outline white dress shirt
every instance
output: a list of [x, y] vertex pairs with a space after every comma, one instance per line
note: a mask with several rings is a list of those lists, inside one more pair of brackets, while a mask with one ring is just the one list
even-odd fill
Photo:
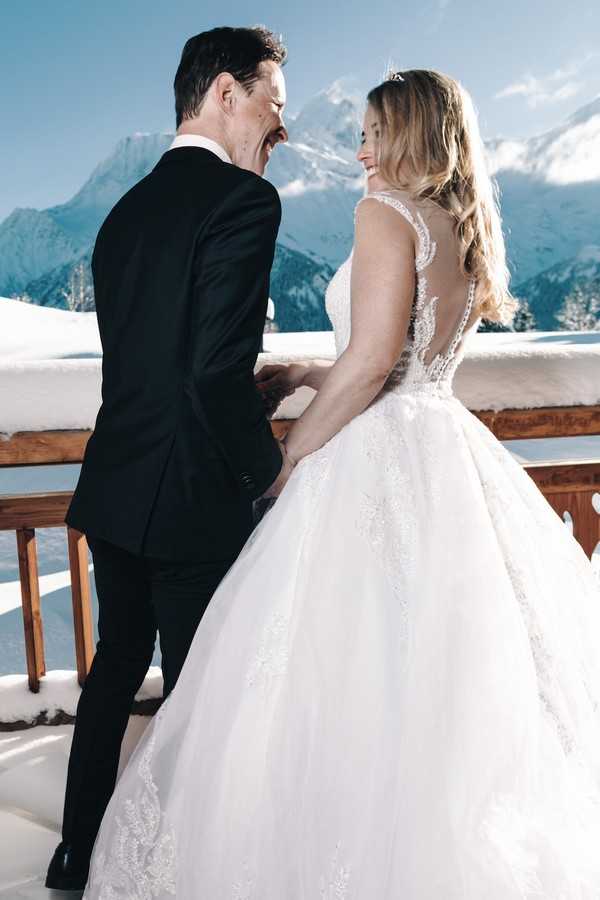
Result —
[[172, 143], [169, 148], [169, 150], [180, 147], [187, 146], [196, 146], [211, 151], [223, 161], [231, 164], [232, 160], [222, 146], [212, 139], [196, 134], [183, 134], [176, 135]]

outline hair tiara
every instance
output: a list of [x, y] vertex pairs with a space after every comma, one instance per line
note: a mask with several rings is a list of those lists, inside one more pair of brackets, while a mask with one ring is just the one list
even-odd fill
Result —
[[394, 71], [390, 72], [387, 78], [388, 81], [399, 81], [404, 82], [405, 80], [399, 71]]

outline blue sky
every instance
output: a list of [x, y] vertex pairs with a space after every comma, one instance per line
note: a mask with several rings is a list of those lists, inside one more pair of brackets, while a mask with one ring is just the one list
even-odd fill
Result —
[[572, 0], [567, 12], [564, 0], [482, 0], [476, 4], [465, 0], [378, 0], [377, 4], [356, 0], [305, 0], [286, 4], [260, 0], [254, 3], [177, 0], [87, 0], [17, 0], [4, 4], [0, 17], [0, 103], [2, 134], [0, 145], [0, 222], [15, 206], [43, 208], [69, 199], [121, 137], [139, 131], [174, 130], [172, 82], [183, 44], [188, 36], [214, 26], [264, 24], [283, 34], [291, 55], [286, 68], [289, 114], [295, 113], [308, 98], [340, 77], [352, 77], [364, 90], [378, 82], [390, 61], [402, 68], [437, 68], [461, 80], [473, 95], [484, 136], [524, 137], [548, 129], [600, 93], [600, 4], [595, 0]]

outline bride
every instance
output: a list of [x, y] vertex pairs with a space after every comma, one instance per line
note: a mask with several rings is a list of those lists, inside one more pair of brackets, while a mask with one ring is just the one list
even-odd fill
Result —
[[138, 743], [115, 789], [94, 848], [85, 899], [196, 900], [596, 900], [600, 895], [600, 600], [590, 562], [538, 489], [497, 440], [452, 394], [452, 376], [480, 317], [507, 321], [512, 311], [499, 217], [471, 99], [457, 81], [433, 71], [411, 70], [394, 74], [369, 93], [359, 160], [366, 169], [368, 192], [356, 206], [354, 249], [328, 285], [327, 308], [335, 330], [337, 361], [263, 368], [257, 379], [264, 393], [280, 397], [304, 383], [318, 389], [314, 400], [289, 431], [285, 445], [295, 468], [277, 501], [257, 526], [202, 617], [178, 683]]

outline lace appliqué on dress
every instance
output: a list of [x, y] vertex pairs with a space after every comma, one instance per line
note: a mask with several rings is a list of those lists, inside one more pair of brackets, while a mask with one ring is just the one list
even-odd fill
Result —
[[[534, 605], [531, 600], [526, 573], [507, 557], [506, 569], [526, 627], [538, 686], [538, 693], [543, 710], [552, 722], [565, 754], [571, 753], [575, 748], [575, 742], [567, 722], [569, 717], [561, 711], [560, 697], [556, 685], [555, 666], [553, 657], [548, 648]], [[489, 511], [498, 534], [502, 533], [503, 521], [509, 521], [515, 510], [506, 507], [499, 479], [482, 482]]]
[[[365, 434], [363, 447], [365, 456], [372, 464], [372, 488], [362, 492], [356, 529], [366, 539], [383, 566], [391, 586], [398, 599], [405, 623], [407, 610], [404, 588], [405, 577], [413, 573], [416, 565], [416, 546], [417, 524], [415, 516], [415, 495], [409, 472], [402, 465], [401, 454], [406, 446], [397, 417], [393, 409], [386, 409], [386, 399], [382, 398], [369, 412], [370, 418]], [[382, 452], [382, 441], [387, 442], [387, 449]]]
[[[164, 893], [176, 896], [176, 841], [174, 829], [169, 825], [161, 811], [157, 788], [152, 776], [151, 762], [155, 740], [155, 733], [150, 739], [137, 766], [141, 784], [134, 798], [126, 798], [115, 817], [116, 830], [108, 853], [100, 852], [94, 859], [90, 879], [90, 885], [99, 889], [98, 900], [152, 900]], [[155, 717], [154, 728], [161, 711]]]
[[263, 629], [262, 639], [259, 647], [247, 670], [246, 677], [246, 685], [251, 686], [259, 684], [265, 688], [269, 686], [274, 678], [282, 676], [287, 671], [290, 614], [276, 610], [269, 617]]
[[538, 691], [544, 710], [552, 720], [565, 754], [571, 753], [575, 747], [575, 742], [566, 723], [565, 718], [559, 713], [558, 702], [553, 697], [553, 683], [556, 679], [553, 675], [554, 663], [553, 658], [546, 646], [542, 631], [539, 625], [535, 609], [529, 600], [525, 576], [514, 565], [507, 561], [507, 569], [521, 610], [528, 634], [538, 682]]
[[329, 467], [331, 456], [331, 441], [324, 446], [302, 458], [296, 466], [292, 477], [299, 478], [298, 490], [299, 494], [310, 499], [316, 498], [329, 474]]
[[339, 860], [341, 841], [338, 841], [331, 862], [329, 872], [327, 876], [322, 876], [319, 880], [319, 900], [345, 900], [348, 896], [348, 892], [350, 876], [350, 869], [346, 866], [341, 864]]
[[[291, 610], [274, 610], [264, 626], [260, 645], [246, 672], [246, 685], [251, 687], [259, 684], [266, 693], [275, 678], [283, 676], [287, 670], [289, 649]], [[323, 447], [300, 460], [291, 476], [290, 484], [293, 478], [298, 480], [297, 489], [298, 495], [306, 498], [310, 504], [316, 501], [328, 477], [332, 450], [332, 440]], [[306, 541], [311, 531], [310, 525], [305, 534]]]
[[246, 860], [243, 865], [243, 875], [233, 883], [232, 887], [231, 900], [253, 900], [254, 894], [255, 881], [250, 872], [248, 863]]
[[[432, 394], [451, 393], [451, 381], [458, 363], [457, 351], [472, 310], [476, 282], [471, 278], [465, 309], [460, 323], [446, 352], [436, 354], [430, 362], [426, 363], [426, 357], [436, 330], [436, 316], [439, 296], [429, 296], [429, 285], [425, 271], [435, 258], [437, 247], [420, 212], [413, 213], [401, 200], [382, 190], [365, 196], [358, 201], [357, 206], [366, 199], [373, 198], [397, 210], [414, 227], [418, 237], [418, 249], [415, 257], [416, 295], [411, 313], [409, 331], [412, 335], [387, 380], [384, 391], [397, 390]], [[349, 294], [349, 272], [344, 272], [344, 284], [336, 285], [330, 302], [333, 311], [335, 306], [333, 294], [345, 286]]]

